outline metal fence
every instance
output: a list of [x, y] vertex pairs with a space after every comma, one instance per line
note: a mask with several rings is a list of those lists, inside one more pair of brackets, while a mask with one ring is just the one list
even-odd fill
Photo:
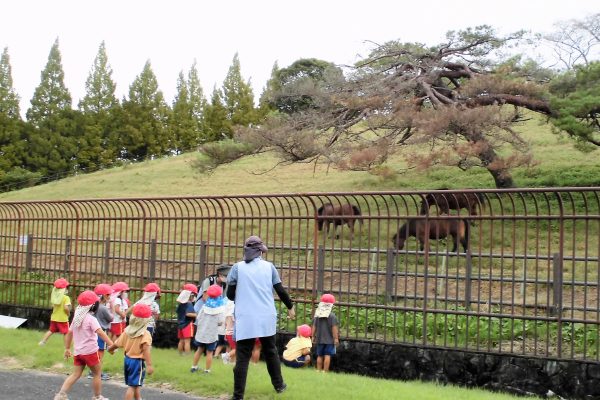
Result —
[[[346, 338], [561, 359], [600, 360], [600, 299], [597, 292], [600, 282], [600, 188], [561, 188], [555, 189], [404, 192], [325, 193], [63, 201], [0, 202], [0, 303], [48, 307], [51, 282], [61, 275], [73, 282], [73, 295], [100, 282], [126, 281], [133, 289], [132, 298], [137, 298], [146, 282], [156, 281], [166, 294], [160, 299], [164, 318], [174, 318], [176, 295], [184, 282], [197, 283], [222, 263], [238, 262], [245, 237], [259, 234], [270, 249], [266, 258], [276, 264], [285, 285], [297, 303], [297, 321], [279, 320], [280, 330], [294, 331], [296, 324], [309, 322], [320, 293], [333, 293], [337, 300], [335, 311], [341, 323], [341, 336]], [[424, 236], [421, 247], [409, 231], [399, 230], [406, 223]], [[458, 233], [457, 252], [453, 251], [453, 236], [438, 239], [447, 228]]]

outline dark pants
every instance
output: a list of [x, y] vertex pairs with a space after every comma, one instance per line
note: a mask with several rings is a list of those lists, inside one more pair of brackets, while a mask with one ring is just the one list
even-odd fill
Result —
[[[241, 400], [244, 396], [249, 363], [254, 345], [255, 338], [236, 341], [236, 363], [234, 369], [234, 388], [233, 399]], [[284, 384], [281, 372], [280, 362], [276, 343], [275, 336], [259, 338], [262, 346], [262, 350], [271, 382], [275, 389], [281, 388]]]

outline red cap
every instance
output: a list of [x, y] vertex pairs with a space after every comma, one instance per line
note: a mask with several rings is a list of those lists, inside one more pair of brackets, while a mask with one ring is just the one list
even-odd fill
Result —
[[207, 289], [207, 293], [209, 297], [214, 298], [220, 297], [222, 295], [223, 291], [221, 286], [219, 285], [213, 284]]
[[184, 283], [183, 290], [188, 290], [196, 294], [198, 294], [198, 289], [196, 285], [189, 283], [185, 284]]
[[88, 306], [92, 305], [99, 300], [98, 295], [96, 295], [93, 291], [87, 290], [86, 290], [79, 295], [77, 299], [78, 304], [82, 306]]
[[161, 291], [159, 286], [155, 283], [148, 283], [144, 288], [144, 292], [153, 292], [160, 293]]
[[134, 305], [133, 310], [133, 316], [140, 318], [147, 318], [151, 317], [152, 313], [150, 306], [147, 305], [142, 303], [138, 303]]
[[332, 304], [335, 303], [335, 297], [331, 294], [323, 294], [320, 301], [324, 303], [328, 303]]
[[297, 331], [300, 336], [305, 337], [311, 337], [312, 331], [311, 327], [308, 325], [304, 324], [299, 326], [298, 325]]
[[54, 285], [55, 288], [62, 289], [66, 288], [69, 284], [69, 283], [66, 279], [62, 278], [57, 278], [59, 279], [55, 280]]
[[98, 295], [98, 296], [105, 295], [109, 295], [113, 293], [113, 289], [110, 285], [105, 283], [102, 283], [97, 285], [94, 289], [94, 293]]
[[117, 282], [111, 286], [114, 292], [120, 292], [129, 290], [129, 287], [127, 283], [123, 282]]

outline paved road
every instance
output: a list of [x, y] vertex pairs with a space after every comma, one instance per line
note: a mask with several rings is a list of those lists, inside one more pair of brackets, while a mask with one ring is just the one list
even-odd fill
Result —
[[[0, 399], [21, 400], [52, 400], [55, 394], [60, 388], [67, 375], [52, 374], [38, 371], [22, 370], [0, 370]], [[142, 390], [142, 395], [145, 400], [212, 400], [208, 398], [192, 396], [182, 393], [144, 386]], [[73, 400], [92, 399], [91, 381], [84, 376], [73, 386], [69, 393], [69, 398]], [[109, 380], [111, 381], [103, 381], [102, 390], [103, 395], [112, 400], [123, 399], [126, 388], [125, 383]]]

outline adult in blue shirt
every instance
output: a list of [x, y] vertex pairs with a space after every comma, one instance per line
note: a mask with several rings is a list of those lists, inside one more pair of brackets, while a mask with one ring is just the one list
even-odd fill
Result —
[[233, 400], [243, 400], [249, 363], [255, 340], [259, 338], [267, 367], [273, 385], [277, 393], [283, 392], [287, 386], [283, 380], [275, 338], [276, 330], [277, 313], [274, 302], [273, 289], [277, 292], [278, 296], [288, 309], [289, 318], [295, 318], [295, 309], [292, 301], [282, 284], [278, 272], [272, 263], [262, 259], [262, 254], [268, 250], [259, 236], [251, 236], [245, 241], [244, 250], [244, 260], [234, 264], [227, 277], [227, 297], [235, 303], [234, 319], [235, 317], [234, 334], [236, 342], [236, 354], [237, 360], [234, 369], [234, 387]]

